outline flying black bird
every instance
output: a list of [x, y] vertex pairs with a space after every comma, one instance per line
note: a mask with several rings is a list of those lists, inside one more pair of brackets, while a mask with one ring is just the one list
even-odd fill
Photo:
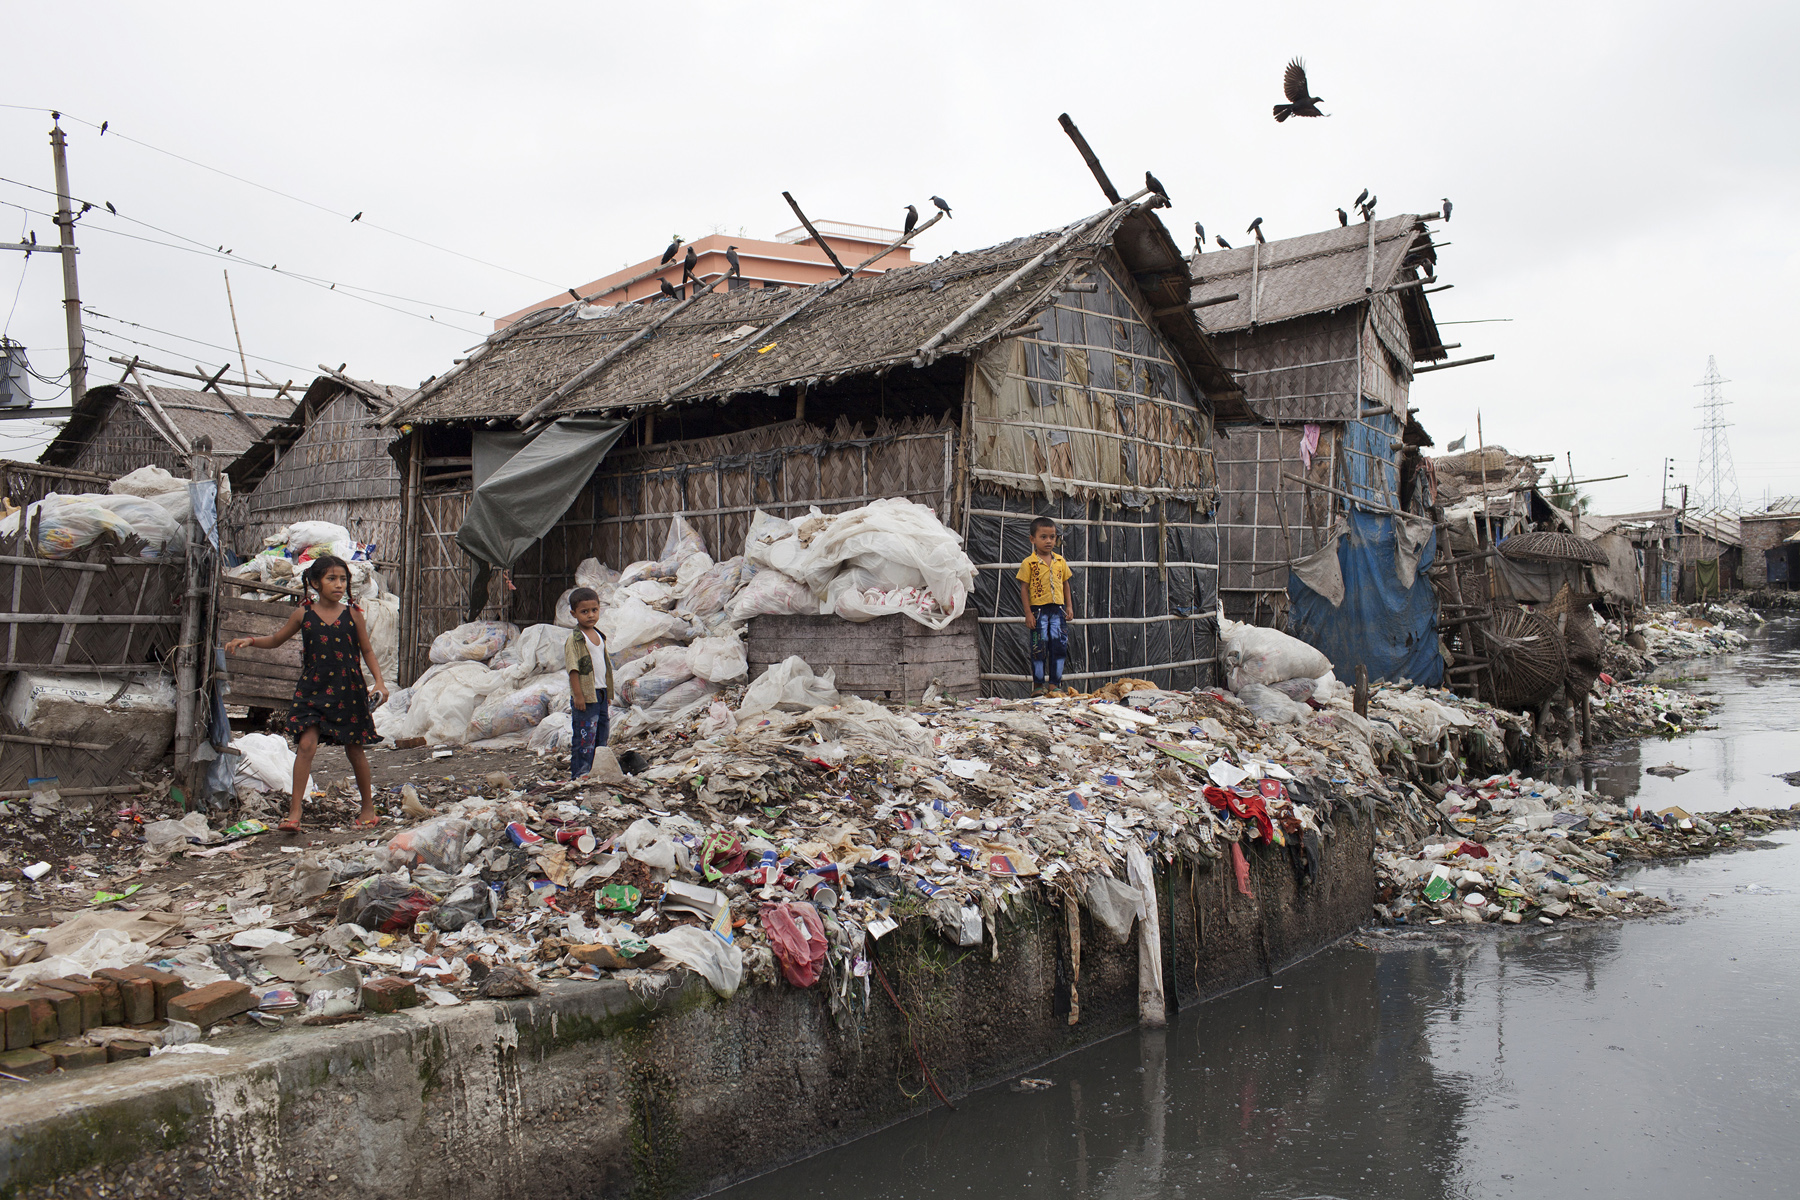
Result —
[[663, 295], [673, 300], [679, 300], [681, 297], [674, 287], [672, 287], [666, 279], [659, 280], [660, 289]]
[[938, 196], [934, 195], [930, 197], [933, 204], [946, 215], [953, 218], [951, 207], [945, 200]]
[[1310, 95], [1304, 64], [1301, 59], [1297, 58], [1289, 63], [1284, 74], [1283, 88], [1289, 103], [1273, 105], [1273, 115], [1277, 122], [1283, 122], [1291, 116], [1310, 117], [1326, 116], [1317, 107], [1323, 98]]
[[910, 234], [916, 226], [918, 221], [918, 212], [915, 205], [909, 204], [906, 208], [907, 214], [903, 230], [903, 234]]
[[1169, 196], [1161, 182], [1151, 173], [1151, 172], [1145, 171], [1145, 185], [1152, 192], [1163, 199], [1165, 203], [1169, 201]]
[[1229, 242], [1220, 235], [1215, 235], [1215, 242], [1220, 248], [1228, 250], [1232, 248]]
[[1246, 232], [1254, 234], [1257, 242], [1262, 245], [1266, 240], [1259, 229], [1264, 218], [1258, 217], [1251, 223]]
[[1338, 207], [1336, 211], [1340, 221], [1340, 226], [1347, 226], [1348, 222], [1348, 215], [1342, 207]]
[[683, 262], [683, 285], [694, 279], [694, 269], [697, 262], [697, 256], [692, 246], [688, 245]]
[[360, 211], [349, 220], [353, 223], [360, 221], [363, 215], [363, 211]]
[[679, 235], [674, 235], [672, 241], [663, 254], [661, 260], [661, 264], [667, 265], [673, 258], [682, 244], [683, 240]]
[[729, 272], [731, 276], [741, 278], [741, 268], [736, 246], [728, 244], [725, 253], [729, 266]]
[[1444, 220], [1448, 223], [1451, 217], [1452, 207], [1451, 201], [1447, 197], [1442, 199], [1442, 211]]
[[1369, 190], [1365, 187], [1353, 202], [1351, 207], [1360, 208], [1368, 198], [1369, 194]]

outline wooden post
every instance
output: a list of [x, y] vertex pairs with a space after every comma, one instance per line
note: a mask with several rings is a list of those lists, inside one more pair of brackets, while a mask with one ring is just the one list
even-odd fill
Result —
[[789, 192], [784, 191], [782, 195], [815, 243], [826, 255], [841, 275], [852, 274], [844, 265], [835, 252], [818, 232]]
[[[200, 637], [204, 624], [203, 601], [210, 589], [203, 586], [204, 569], [210, 561], [208, 541], [198, 518], [189, 521], [186, 562], [186, 583], [175, 663], [175, 683], [177, 692], [174, 758], [176, 776], [188, 791], [192, 792], [194, 733], [197, 695], [199, 690]], [[212, 478], [212, 462], [210, 452], [194, 451], [189, 454], [190, 484]]]
[[184, 435], [154, 396], [151, 388], [144, 382], [135, 365], [130, 370], [130, 374], [142, 393], [148, 406], [160, 422], [159, 430], [183, 456], [191, 457], [194, 451]]
[[1355, 682], [1353, 698], [1353, 708], [1357, 716], [1366, 717], [1370, 696], [1370, 690], [1367, 669], [1364, 664], [1358, 663], [1355, 670]]
[[403, 481], [400, 554], [401, 608], [399, 627], [399, 658], [396, 665], [399, 678], [391, 682], [398, 686], [409, 686], [416, 676], [417, 656], [418, 591], [421, 487], [423, 463], [423, 434], [416, 429], [408, 435], [407, 467]]
[[253, 441], [259, 439], [263, 431], [241, 407], [224, 391], [219, 382], [228, 369], [228, 363], [206, 381], [201, 388], [202, 392], [209, 390], [215, 392], [231, 411], [249, 430]]
[[1121, 202], [1121, 197], [1115, 186], [1110, 180], [1101, 164], [1084, 137], [1067, 113], [1063, 113], [1058, 118], [1060, 124], [1073, 143], [1093, 174], [1103, 193], [1109, 202], [1116, 205]]
[[243, 347], [240, 328], [235, 312], [235, 306], [229, 282], [229, 270], [223, 272], [229, 311], [233, 325], [234, 335], [240, 355], [240, 368], [245, 384], [245, 398], [250, 399], [249, 378], [250, 373], [247, 363], [247, 359]]

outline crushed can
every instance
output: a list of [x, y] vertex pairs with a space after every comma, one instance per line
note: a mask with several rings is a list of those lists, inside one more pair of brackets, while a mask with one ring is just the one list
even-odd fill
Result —
[[507, 825], [506, 830], [507, 835], [514, 845], [520, 848], [531, 845], [541, 843], [544, 839], [533, 832], [520, 822], [512, 822]]

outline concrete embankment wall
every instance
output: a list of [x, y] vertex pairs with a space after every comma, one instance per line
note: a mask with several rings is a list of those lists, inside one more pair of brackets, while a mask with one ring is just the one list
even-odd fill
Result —
[[[1138, 971], [1136, 939], [1122, 945], [1082, 913], [1079, 1024], [1068, 1024], [1071, 960], [1064, 911], [1036, 904], [1002, 925], [997, 948], [954, 949], [914, 919], [879, 943], [879, 963], [911, 1017], [903, 1019], [874, 978], [848, 980], [849, 1011], [834, 1019], [823, 988], [749, 987], [724, 1003], [697, 976], [648, 999], [617, 981], [555, 985], [539, 998], [404, 1012], [332, 1028], [252, 1032], [216, 1040], [230, 1056], [168, 1056], [77, 1071], [0, 1091], [0, 1197], [83, 1195], [317, 1197], [688, 1197], [818, 1151], [936, 1104], [920, 1075], [919, 1052], [951, 1098], [1134, 1025]], [[1289, 851], [1249, 848], [1251, 899], [1238, 894], [1229, 857], [1195, 873], [1178, 867], [1162, 876], [1166, 980], [1185, 1006], [1294, 963], [1364, 921], [1372, 899], [1371, 831], [1342, 819], [1318, 880], [1301, 887]]]

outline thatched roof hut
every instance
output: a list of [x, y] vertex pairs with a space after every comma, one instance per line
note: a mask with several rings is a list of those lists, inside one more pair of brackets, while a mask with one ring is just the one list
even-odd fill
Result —
[[185, 478], [190, 450], [201, 438], [210, 439], [215, 458], [229, 462], [289, 414], [285, 402], [277, 411], [272, 400], [262, 396], [231, 398], [214, 389], [196, 390], [125, 382], [88, 389], [57, 436], [44, 449], [37, 460], [47, 465], [114, 477], [151, 464]]
[[1065, 552], [1087, 591], [1070, 678], [1094, 680], [1134, 673], [1185, 685], [1208, 675], [1213, 650], [1203, 614], [1211, 609], [1216, 562], [1210, 517], [1214, 479], [1209, 456], [1213, 406], [1241, 395], [1187, 308], [1188, 264], [1150, 207], [1127, 201], [1063, 228], [897, 270], [785, 291], [741, 290], [599, 310], [573, 305], [519, 321], [383, 419], [408, 430], [402, 654], [462, 617], [470, 567], [452, 541], [482, 474], [484, 447], [578, 413], [630, 420], [631, 425], [578, 498], [511, 567], [507, 602], [516, 619], [543, 619], [580, 559], [594, 554], [615, 566], [656, 553], [672, 514], [685, 512], [716, 555], [736, 553], [757, 507], [779, 514], [844, 510], [884, 496], [909, 496], [965, 535], [976, 563], [982, 676], [989, 690], [1019, 682], [1026, 660], [1012, 574], [1025, 554], [1030, 517], [1046, 511], [1064, 523]]

